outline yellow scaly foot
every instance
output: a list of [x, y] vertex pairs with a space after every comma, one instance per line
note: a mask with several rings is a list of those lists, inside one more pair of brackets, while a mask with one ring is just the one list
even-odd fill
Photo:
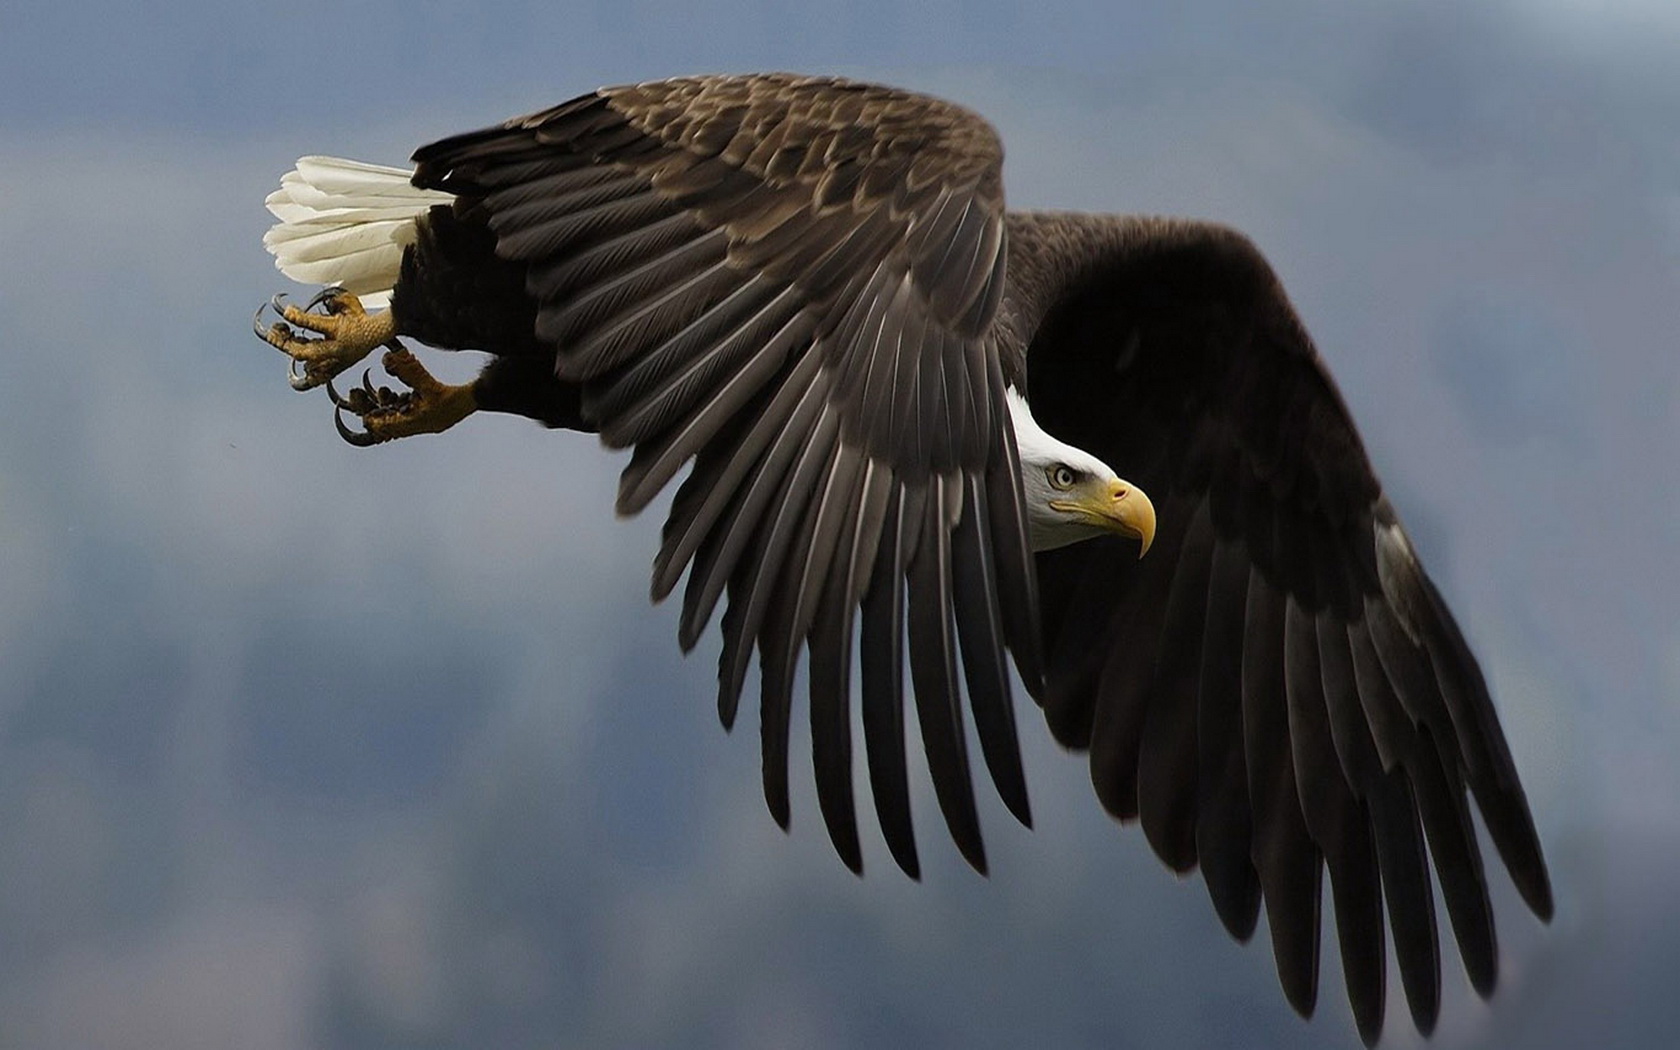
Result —
[[[334, 286], [322, 290], [303, 308], [285, 302], [283, 292], [258, 309], [252, 320], [257, 336], [289, 356], [289, 384], [300, 392], [318, 386], [365, 358], [374, 348], [395, 342], [395, 324], [390, 310], [369, 314], [356, 296]], [[284, 319], [264, 328], [261, 322], [264, 309], [272, 309]], [[298, 328], [314, 334], [306, 336]]]
[[[477, 406], [472, 384], [445, 384], [433, 377], [407, 349], [394, 341], [382, 358], [381, 365], [391, 376], [407, 385], [409, 390], [395, 391], [387, 387], [373, 388], [366, 372], [361, 387], [353, 387], [347, 396], [341, 396], [328, 380], [327, 387], [336, 409], [335, 424], [341, 436], [349, 443], [363, 447], [421, 433], [440, 433], [475, 411]], [[361, 432], [353, 431], [343, 420], [343, 411], [358, 416], [364, 428]]]

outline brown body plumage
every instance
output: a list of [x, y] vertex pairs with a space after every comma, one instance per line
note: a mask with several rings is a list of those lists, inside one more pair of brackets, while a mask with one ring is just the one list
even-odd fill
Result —
[[[759, 655], [765, 797], [786, 825], [788, 729], [796, 659], [808, 647], [813, 750], [820, 808], [845, 863], [861, 868], [851, 781], [851, 653], [858, 651], [862, 727], [873, 799], [890, 852], [908, 874], [918, 873], [905, 768], [903, 654], [938, 802], [959, 849], [979, 869], [985, 864], [970, 782], [961, 696], [966, 691], [986, 765], [1008, 809], [1029, 820], [1004, 654], [1008, 652], [1062, 744], [1089, 751], [1096, 794], [1115, 817], [1139, 820], [1154, 850], [1178, 872], [1200, 866], [1220, 917], [1234, 936], [1247, 939], [1265, 902], [1280, 977], [1291, 1004], [1306, 1014], [1316, 1001], [1321, 872], [1328, 867], [1350, 999], [1363, 1037], [1374, 1041], [1384, 1016], [1385, 901], [1412, 1017], [1427, 1032], [1438, 1014], [1440, 967], [1429, 857], [1473, 985], [1486, 995], [1495, 983], [1496, 941], [1467, 789], [1526, 902], [1543, 917], [1552, 907], [1540, 846], [1480, 671], [1383, 495], [1346, 408], [1270, 269], [1246, 238], [1221, 227], [1186, 221], [1005, 212], [996, 134], [963, 108], [888, 88], [820, 77], [699, 77], [603, 90], [504, 125], [444, 140], [417, 151], [414, 184], [455, 195], [420, 218], [391, 297], [395, 334], [496, 355], [474, 388], [479, 408], [516, 412], [635, 449], [618, 494], [621, 511], [638, 512], [687, 465], [653, 571], [656, 600], [687, 576], [679, 640], [688, 649], [725, 598], [718, 703], [731, 724], [753, 653]], [[1113, 538], [1032, 553], [1005, 388], [1026, 392], [1042, 427], [1154, 493], [1160, 526], [1148, 558]]]

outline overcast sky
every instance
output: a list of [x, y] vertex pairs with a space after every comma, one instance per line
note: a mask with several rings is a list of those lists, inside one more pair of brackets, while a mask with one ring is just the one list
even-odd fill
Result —
[[[1440, 1047], [1651, 1046], [1680, 1027], [1680, 461], [1680, 7], [1660, 0], [1461, 3], [1062, 3], [628, 2], [435, 5], [302, 1], [235, 12], [210, 4], [21, 2], [0, 23], [0, 1048], [178, 1048], [1356, 1046], [1334, 954], [1327, 954], [1318, 1018], [1297, 1021], [1278, 989], [1263, 931], [1247, 948], [1225, 939], [1198, 878], [1176, 879], [1094, 802], [1085, 769], [1021, 711], [1036, 831], [1019, 830], [994, 798], [981, 799], [993, 875], [973, 876], [946, 839], [917, 766], [923, 883], [900, 877], [870, 826], [861, 881], [832, 857], [797, 745], [792, 835], [778, 831], [760, 801], [754, 718], [727, 737], [712, 713], [714, 643], [682, 660], [672, 610], [645, 606], [658, 517], [616, 523], [610, 509], [620, 457], [520, 420], [473, 418], [449, 434], [361, 452], [337, 440], [325, 397], [288, 391], [280, 358], [249, 335], [251, 309], [287, 283], [260, 248], [264, 196], [300, 152], [399, 163], [416, 145], [611, 83], [689, 72], [786, 68], [870, 77], [941, 93], [989, 115], [1004, 136], [1012, 204], [1189, 214], [1239, 225], [1267, 251], [1340, 381], [1383, 477], [1486, 668], [1553, 867], [1559, 915], [1542, 928], [1495, 873], [1503, 982], [1491, 1004], [1476, 1001], [1449, 953]], [[1386, 1046], [1416, 1044], [1394, 979]]]

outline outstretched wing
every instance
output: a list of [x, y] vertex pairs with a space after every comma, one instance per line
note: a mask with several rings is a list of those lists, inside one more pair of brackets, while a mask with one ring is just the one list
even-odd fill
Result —
[[[1067, 287], [1030, 346], [1029, 381], [1035, 415], [1049, 431], [1099, 456], [1153, 495], [1159, 516], [1154, 549], [1140, 563], [1126, 546], [1100, 540], [1038, 555], [1046, 645], [1046, 714], [1060, 741], [1089, 750], [1094, 784], [1106, 809], [1121, 819], [1138, 818], [1160, 858], [1181, 872], [1200, 864], [1217, 912], [1235, 938], [1249, 937], [1264, 898], [1280, 978], [1291, 1004], [1306, 1015], [1316, 999], [1321, 871], [1328, 867], [1348, 990], [1360, 1031], [1369, 1044], [1380, 1033], [1385, 997], [1384, 898], [1412, 1016], [1426, 1033], [1437, 1018], [1440, 964], [1425, 842], [1471, 982], [1485, 996], [1496, 982], [1495, 928], [1465, 788], [1469, 788], [1524, 900], [1542, 917], [1552, 909], [1548, 879], [1527, 804], [1479, 668], [1380, 489], [1344, 404], [1271, 271], [1246, 239], [1212, 226], [1144, 222], [1116, 250]], [[1056, 238], [1053, 220], [1012, 228], [1012, 236]]]
[[902, 637], [908, 632], [910, 676], [936, 796], [961, 853], [982, 870], [984, 857], [970, 783], [958, 678], [964, 676], [983, 752], [1004, 802], [1023, 822], [1029, 820], [1003, 654], [1008, 646], [1028, 682], [1038, 682], [1034, 582], [992, 319], [1005, 281], [1001, 149], [991, 127], [964, 109], [897, 90], [824, 78], [759, 75], [680, 79], [598, 91], [506, 125], [445, 140], [417, 151], [416, 184], [458, 194], [460, 210], [484, 209], [501, 257], [523, 265], [539, 338], [554, 345], [556, 375], [583, 385], [583, 410], [608, 445], [636, 450], [620, 481], [619, 511], [637, 513], [688, 463], [654, 568], [653, 598], [663, 599], [687, 571], [679, 642], [691, 648], [726, 593], [718, 710], [732, 724], [752, 652], [760, 654], [764, 792], [776, 820], [788, 823], [787, 753], [793, 673], [801, 646], [809, 646], [812, 737], [819, 802], [836, 849], [855, 871], [861, 867], [852, 798], [849, 700], [855, 613], [860, 606], [861, 706], [870, 778], [886, 841], [903, 869], [918, 873], [904, 762]]

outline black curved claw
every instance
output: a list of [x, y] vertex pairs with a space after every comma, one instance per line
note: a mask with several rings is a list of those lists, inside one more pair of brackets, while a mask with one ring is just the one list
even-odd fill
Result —
[[[335, 296], [343, 292], [343, 285], [330, 285], [320, 290], [308, 303], [304, 308], [306, 312], [314, 310], [318, 307], [323, 307]], [[331, 313], [329, 308], [326, 312]]]
[[334, 422], [338, 433], [342, 439], [353, 446], [365, 448], [379, 443], [380, 439], [369, 432], [357, 432], [350, 429], [343, 420], [341, 408], [335, 404]]
[[292, 389], [302, 392], [313, 388], [314, 384], [310, 382], [307, 366], [302, 374], [297, 371], [297, 366], [303, 362], [288, 356], [288, 382]]
[[330, 376], [326, 381], [325, 385], [329, 398], [336, 408], [350, 408], [350, 402], [337, 392], [337, 391]]
[[[260, 305], [254, 313], [252, 318], [253, 330], [259, 337], [273, 345], [269, 337], [276, 328], [280, 330], [283, 338], [292, 338], [295, 334], [291, 328], [284, 320], [284, 316], [280, 308], [284, 293], [279, 293], [269, 301]], [[261, 319], [263, 312], [272, 308], [281, 318], [265, 328]], [[282, 354], [287, 352], [282, 348], [275, 346]]]
[[378, 404], [378, 396], [370, 381], [371, 368], [364, 370], [364, 374], [362, 378], [361, 388], [372, 402]]

